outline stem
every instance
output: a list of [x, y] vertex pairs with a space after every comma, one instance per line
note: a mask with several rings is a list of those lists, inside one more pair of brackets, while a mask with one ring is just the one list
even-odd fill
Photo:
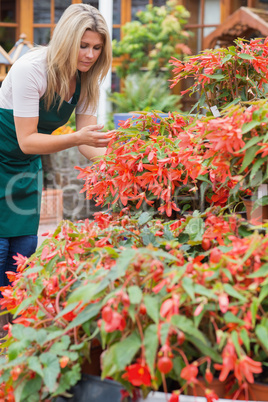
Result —
[[49, 312], [38, 299], [37, 297], [36, 302], [41, 310], [49, 317], [49, 319], [53, 320], [54, 318]]
[[141, 346], [142, 354], [142, 361], [146, 360], [145, 359], [145, 353], [144, 340], [144, 336], [142, 328], [138, 314], [135, 315], [137, 325], [140, 335], [142, 342]]
[[229, 69], [227, 64], [227, 66], [226, 66], [228, 73], [229, 81], [231, 93], [234, 101], [235, 98], [235, 95], [233, 89], [231, 77]]
[[75, 278], [72, 280], [67, 284], [58, 292], [55, 303], [55, 308], [58, 315], [60, 312], [59, 300], [62, 293], [69, 287], [78, 280], [76, 279], [78, 278]]
[[161, 374], [162, 380], [164, 392], [167, 399], [167, 397], [168, 391], [166, 381], [165, 375], [162, 373]]

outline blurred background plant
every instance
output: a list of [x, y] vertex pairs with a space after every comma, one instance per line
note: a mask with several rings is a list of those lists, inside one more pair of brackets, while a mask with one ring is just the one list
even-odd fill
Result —
[[171, 69], [169, 64], [169, 60], [171, 56], [177, 55], [190, 54], [190, 48], [185, 44], [191, 34], [183, 29], [189, 17], [189, 12], [181, 5], [177, 5], [177, 1], [171, 0], [166, 2], [166, 5], [161, 7], [155, 7], [148, 5], [145, 11], [139, 11], [136, 15], [136, 20], [129, 22], [123, 26], [123, 38], [119, 41], [113, 40], [113, 53], [114, 57], [122, 57], [120, 65], [115, 69], [120, 78], [126, 78], [127, 75], [135, 73], [144, 67], [156, 75], [162, 74], [165, 78], [169, 78]]
[[128, 75], [124, 82], [124, 86], [121, 92], [113, 92], [108, 94], [108, 99], [111, 103], [112, 107], [112, 111], [107, 120], [107, 129], [113, 129], [113, 114], [118, 113], [127, 113], [135, 111], [142, 111], [157, 110], [166, 113], [180, 110], [180, 95], [172, 94], [164, 77], [157, 77], [149, 71], [145, 72]]

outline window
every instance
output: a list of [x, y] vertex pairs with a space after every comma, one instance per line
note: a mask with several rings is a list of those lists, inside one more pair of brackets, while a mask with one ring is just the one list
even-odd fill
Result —
[[71, 0], [65, 0], [64, 3], [60, 0], [44, 0], [40, 1], [38, 0], [34, 0], [34, 22], [33, 26], [34, 30], [34, 43], [40, 45], [44, 45], [48, 43], [50, 39], [52, 31], [56, 23], [57, 23], [63, 12], [72, 2]]
[[198, 52], [203, 49], [203, 39], [220, 24], [220, 0], [185, 0], [184, 3], [185, 8], [190, 12], [190, 18], [187, 27], [195, 35], [189, 40], [189, 45], [191, 49], [194, 54]]
[[16, 0], [0, 0], [0, 44], [4, 49], [7, 53], [14, 45], [17, 39], [18, 35], [17, 28], [18, 30]]

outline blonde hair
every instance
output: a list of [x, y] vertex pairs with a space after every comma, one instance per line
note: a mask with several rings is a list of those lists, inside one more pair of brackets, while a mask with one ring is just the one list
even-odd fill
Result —
[[77, 63], [81, 39], [87, 29], [100, 34], [103, 41], [103, 46], [101, 54], [93, 66], [86, 72], [81, 72], [81, 92], [79, 101], [83, 106], [84, 111], [91, 105], [92, 113], [96, 113], [99, 97], [99, 86], [107, 74], [111, 65], [112, 59], [112, 53], [111, 40], [106, 22], [101, 14], [95, 7], [83, 3], [79, 4], [72, 4], [65, 10], [56, 26], [51, 40], [48, 46], [47, 61], [47, 72], [48, 76], [47, 83], [47, 89], [45, 95], [45, 105], [48, 110], [54, 100], [54, 96], [56, 89], [61, 98], [60, 106], [69, 91], [69, 86], [70, 78], [77, 74]]

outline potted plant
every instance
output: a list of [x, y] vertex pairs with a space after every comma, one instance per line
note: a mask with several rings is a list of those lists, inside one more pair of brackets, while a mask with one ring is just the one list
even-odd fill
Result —
[[[209, 401], [217, 397], [209, 385], [215, 372], [221, 381], [228, 379], [228, 392], [235, 397], [244, 392], [249, 395], [248, 387], [265, 368], [262, 364], [267, 358], [267, 270], [266, 266], [267, 236], [248, 231], [246, 238], [243, 223], [234, 216], [229, 217], [217, 216], [217, 210], [210, 210], [205, 214], [195, 213], [177, 221], [165, 222], [155, 219], [147, 212], [132, 218], [125, 209], [118, 219], [113, 220], [110, 214], [97, 213], [94, 220], [73, 224], [64, 220], [51, 238], [47, 239], [29, 260], [17, 256], [18, 273], [8, 273], [13, 285], [2, 289], [1, 307], [14, 314], [13, 323], [8, 326], [9, 333], [1, 347], [6, 351], [1, 358], [1, 397], [9, 396], [17, 401], [50, 400], [58, 395], [67, 395], [80, 378], [82, 364], [88, 356], [94, 339], [98, 339], [102, 346], [102, 378], [112, 378], [123, 385], [125, 396], [140, 392], [145, 398], [150, 391], [162, 390], [172, 392], [172, 402], [181, 393], [200, 385]], [[206, 380], [205, 386], [199, 378], [202, 374]]]
[[173, 73], [174, 74], [172, 88], [184, 79], [193, 79], [193, 84], [187, 89], [180, 94], [182, 95], [189, 92], [190, 96], [196, 93], [198, 94], [198, 100], [191, 110], [204, 108], [210, 115], [212, 112], [210, 108], [225, 109], [227, 105], [267, 98], [267, 67], [265, 61], [267, 57], [267, 38], [260, 38], [248, 41], [241, 39], [234, 40], [235, 45], [227, 48], [208, 49], [195, 56], [191, 56], [186, 60], [182, 61], [173, 56], [169, 62], [174, 66]]
[[[134, 115], [138, 116], [138, 111], [147, 111], [157, 110], [164, 113], [160, 116], [168, 115], [168, 112], [178, 111], [180, 107], [179, 104], [180, 100], [180, 96], [171, 93], [166, 81], [163, 77], [156, 77], [150, 72], [140, 72], [142, 73], [128, 75], [124, 82], [124, 86], [121, 92], [113, 92], [109, 94], [108, 99], [111, 102], [113, 111], [113, 122], [116, 129], [119, 127], [119, 122], [124, 121], [130, 118]], [[108, 124], [112, 127], [111, 123]]]
[[123, 26], [123, 38], [119, 41], [113, 40], [113, 56], [121, 58], [120, 65], [115, 69], [120, 78], [124, 78], [130, 74], [136, 74], [141, 68], [145, 68], [157, 75], [161, 74], [166, 78], [170, 78], [170, 66], [168, 62], [171, 56], [178, 54], [190, 54], [190, 49], [184, 44], [191, 34], [183, 29], [189, 17], [189, 13], [182, 5], [178, 5], [175, 0], [168, 0], [165, 6], [155, 7], [148, 5], [144, 11], [137, 12], [135, 20], [128, 23]]

